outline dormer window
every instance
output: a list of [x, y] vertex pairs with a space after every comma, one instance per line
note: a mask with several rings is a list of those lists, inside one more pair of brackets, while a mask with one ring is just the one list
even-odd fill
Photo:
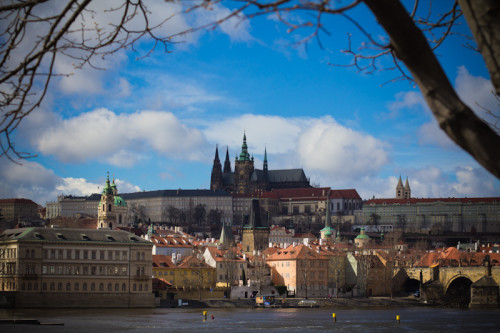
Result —
[[106, 235], [106, 239], [109, 241], [116, 241], [112, 236], [108, 235]]
[[81, 236], [82, 240], [86, 241], [90, 241], [91, 239], [85, 234], [81, 234]]
[[63, 234], [59, 233], [58, 232], [56, 236], [58, 240], [66, 240], [66, 238]]

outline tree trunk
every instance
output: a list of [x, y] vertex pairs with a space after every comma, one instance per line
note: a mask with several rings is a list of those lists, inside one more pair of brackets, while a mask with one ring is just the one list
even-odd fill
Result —
[[500, 1], [496, 0], [457, 0], [460, 6], [469, 27], [477, 43], [478, 48], [486, 63], [496, 94], [500, 96]]
[[460, 100], [430, 47], [422, 31], [416, 26], [406, 10], [398, 0], [363, 0], [376, 17], [378, 21], [390, 37], [390, 45], [394, 53], [406, 66], [414, 78], [439, 125], [452, 140], [470, 154], [484, 167], [499, 179], [500, 176], [500, 138], [490, 127], [474, 114], [472, 110]]

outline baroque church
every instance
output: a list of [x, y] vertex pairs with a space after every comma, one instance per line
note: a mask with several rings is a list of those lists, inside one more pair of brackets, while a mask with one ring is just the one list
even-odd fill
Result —
[[211, 190], [217, 190], [222, 189], [231, 193], [246, 194], [251, 194], [258, 192], [269, 191], [273, 189], [294, 188], [311, 188], [310, 181], [306, 177], [303, 169], [295, 169], [273, 170], [268, 170], [267, 149], [264, 153], [263, 169], [258, 169], [254, 167], [254, 157], [249, 155], [246, 139], [246, 133], [243, 137], [243, 142], [240, 155], [236, 155], [234, 171], [232, 171], [228, 149], [226, 149], [226, 155], [223, 169], [219, 158], [218, 147], [216, 147], [215, 156], [211, 176]]

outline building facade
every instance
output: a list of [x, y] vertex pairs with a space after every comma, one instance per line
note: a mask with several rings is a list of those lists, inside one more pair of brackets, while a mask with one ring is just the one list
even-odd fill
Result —
[[457, 232], [500, 233], [500, 197], [488, 197], [486, 198], [433, 198], [419, 199], [415, 198], [405, 199], [374, 199], [366, 201], [363, 206], [362, 215], [364, 224], [384, 225], [407, 232], [434, 234], [446, 232]]
[[14, 307], [154, 307], [154, 298], [152, 291], [152, 243], [127, 232], [116, 230], [69, 229], [48, 228], [25, 228], [7, 230], [0, 235], [0, 292], [11, 292], [15, 297]]
[[0, 199], [0, 211], [2, 218], [8, 221], [16, 221], [20, 219], [35, 219], [39, 218], [38, 209], [38, 204], [29, 199], [15, 198], [10, 199]]

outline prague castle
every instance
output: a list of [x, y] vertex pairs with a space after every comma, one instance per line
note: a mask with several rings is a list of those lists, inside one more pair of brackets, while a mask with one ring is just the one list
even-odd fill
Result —
[[228, 149], [226, 152], [226, 156], [223, 169], [219, 158], [218, 147], [216, 147], [215, 155], [211, 177], [211, 190], [217, 190], [222, 189], [232, 193], [249, 194], [257, 192], [269, 191], [273, 189], [292, 188], [310, 188], [311, 186], [302, 169], [268, 170], [267, 151], [265, 150], [264, 154], [263, 169], [256, 169], [254, 165], [254, 158], [249, 155], [246, 137], [244, 133], [242, 148], [240, 154], [236, 156], [234, 170], [232, 172]]

